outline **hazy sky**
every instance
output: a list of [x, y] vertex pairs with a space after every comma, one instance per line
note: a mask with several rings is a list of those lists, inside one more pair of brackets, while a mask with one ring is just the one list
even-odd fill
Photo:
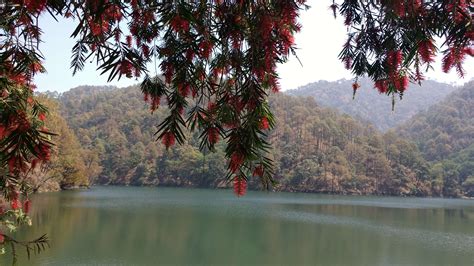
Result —
[[[302, 31], [296, 35], [296, 43], [299, 49], [297, 53], [303, 67], [294, 56], [285, 64], [279, 66], [278, 71], [281, 78], [282, 90], [292, 89], [319, 80], [327, 80], [332, 81], [340, 79], [354, 77], [343, 66], [337, 57], [344, 42], [346, 32], [341, 19], [335, 20], [328, 8], [331, 1], [327, 0], [319, 1], [307, 1], [312, 8], [307, 11], [303, 11], [300, 19], [303, 26]], [[80, 85], [115, 85], [122, 87], [138, 83], [140, 80], [123, 78], [118, 82], [107, 83], [107, 75], [99, 76], [94, 63], [88, 63], [83, 71], [73, 76], [70, 67], [71, 50], [75, 41], [69, 38], [76, 24], [70, 20], [61, 20], [57, 22], [47, 16], [39, 22], [44, 31], [41, 49], [45, 58], [45, 66], [48, 72], [37, 76], [35, 80], [40, 91], [48, 90], [61, 92]], [[448, 74], [442, 73], [439, 58], [434, 70], [426, 74], [430, 78], [444, 82], [461, 84], [474, 78], [474, 59], [468, 58], [464, 66], [467, 71], [465, 79], [459, 79], [454, 71]]]

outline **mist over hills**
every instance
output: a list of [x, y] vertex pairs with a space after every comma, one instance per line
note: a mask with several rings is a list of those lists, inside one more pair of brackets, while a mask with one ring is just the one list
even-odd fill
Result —
[[[402, 124], [407, 121], [416, 114], [443, 100], [446, 96], [458, 89], [458, 87], [429, 80], [423, 82], [421, 86], [411, 83], [402, 100], [397, 97], [394, 98], [379, 94], [377, 90], [373, 88], [373, 82], [365, 77], [359, 80], [360, 87], [357, 92], [354, 99], [352, 99], [352, 80], [341, 80], [333, 82], [321, 81], [311, 83], [294, 90], [285, 91], [286, 94], [297, 96], [312, 96], [320, 105], [335, 108], [360, 120], [370, 122], [383, 132]], [[395, 100], [395, 107], [392, 112], [392, 100]]]

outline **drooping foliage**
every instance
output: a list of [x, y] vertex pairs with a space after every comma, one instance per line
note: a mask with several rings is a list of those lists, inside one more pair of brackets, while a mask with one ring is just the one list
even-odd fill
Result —
[[[185, 142], [184, 128], [199, 129], [201, 147], [212, 150], [218, 138], [225, 138], [228, 178], [246, 180], [257, 168], [264, 188], [272, 185], [273, 163], [268, 156], [270, 145], [266, 140], [267, 131], [274, 126], [274, 119], [267, 102], [269, 92], [278, 90], [277, 63], [283, 63], [294, 49], [294, 33], [300, 29], [297, 19], [300, 11], [305, 8], [303, 0], [247, 1], [215, 0], [211, 1], [107, 0], [7, 0], [0, 3], [0, 80], [1, 90], [0, 123], [2, 130], [1, 160], [3, 191], [8, 202], [16, 202], [15, 190], [27, 194], [16, 182], [21, 172], [25, 172], [36, 161], [48, 161], [50, 152], [49, 133], [41, 128], [42, 113], [47, 111], [32, 100], [32, 79], [35, 73], [44, 71], [41, 62], [41, 26], [38, 19], [42, 14], [74, 19], [77, 26], [71, 35], [76, 41], [73, 51], [71, 66], [73, 73], [82, 69], [86, 60], [96, 60], [100, 73], [109, 75], [110, 80], [123, 77], [143, 76], [142, 92], [154, 111], [163, 101], [171, 110], [159, 127], [156, 135], [166, 146]], [[358, 1], [345, 0], [332, 3], [333, 12], [342, 14], [349, 29], [347, 41], [339, 57], [356, 76], [368, 75], [380, 91], [388, 94], [403, 93], [410, 77], [417, 82], [422, 79], [422, 67], [429, 66], [439, 48], [434, 43], [434, 37], [445, 38], [443, 69], [448, 72], [453, 66], [462, 77], [462, 63], [466, 56], [473, 54], [472, 43], [474, 36], [471, 4], [464, 0], [415, 1], [411, 0]], [[147, 63], [155, 60], [160, 70], [147, 69]]]
[[[336, 17], [337, 10], [344, 18], [344, 22], [348, 30], [348, 37], [339, 57], [345, 64], [346, 68], [351, 70], [354, 75], [358, 76], [367, 75], [375, 82], [374, 86], [382, 93], [402, 96], [408, 85], [409, 81], [421, 82], [424, 78], [423, 73], [429, 69], [439, 51], [443, 53], [442, 67], [444, 72], [448, 72], [454, 68], [460, 77], [464, 77], [463, 63], [467, 57], [474, 55], [473, 42], [474, 38], [473, 15], [474, 8], [471, 1], [461, 0], [452, 0], [429, 1], [416, 0], [400, 1], [396, 0], [376, 1], [361, 1], [347, 0], [340, 3], [334, 0], [331, 6]], [[436, 44], [436, 38], [441, 38], [444, 42]], [[358, 89], [358, 86], [354, 86], [354, 91]]]

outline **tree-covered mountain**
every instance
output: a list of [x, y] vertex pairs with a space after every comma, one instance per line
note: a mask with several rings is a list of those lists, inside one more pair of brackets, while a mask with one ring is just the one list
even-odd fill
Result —
[[[370, 125], [359, 122], [347, 115], [343, 115], [334, 110], [321, 107], [310, 97], [303, 98], [279, 94], [270, 98], [270, 103], [277, 118], [277, 123], [269, 138], [274, 148], [272, 153], [276, 166], [276, 177], [279, 182], [277, 189], [288, 191], [301, 191], [352, 194], [415, 195], [438, 195], [438, 190], [433, 190], [433, 181], [429, 174], [429, 168], [415, 145], [393, 133], [383, 135]], [[226, 165], [222, 142], [217, 148], [215, 154], [208, 151], [199, 151], [197, 137], [199, 133], [189, 134], [188, 142], [167, 151], [161, 143], [156, 142], [155, 127], [165, 115], [167, 110], [161, 107], [152, 114], [144, 103], [138, 87], [131, 87], [119, 89], [105, 88], [79, 87], [63, 94], [59, 98], [64, 116], [75, 131], [83, 147], [97, 155], [98, 164], [102, 167], [94, 181], [99, 184], [168, 185], [207, 187], [217, 187], [226, 186]], [[250, 187], [258, 188], [258, 181], [251, 181]]]
[[97, 163], [91, 162], [90, 157], [94, 155], [89, 151], [82, 148], [76, 136], [60, 113], [59, 108], [59, 103], [55, 100], [43, 94], [37, 96], [37, 99], [48, 107], [49, 112], [45, 117], [45, 125], [48, 130], [55, 133], [51, 140], [55, 144], [52, 148], [49, 161], [33, 169], [27, 173], [28, 180], [34, 191], [52, 191], [62, 189], [89, 185], [89, 181], [88, 177], [97, 173], [100, 169]]
[[[405, 93], [403, 99], [389, 97], [382, 95], [374, 88], [372, 81], [362, 78], [358, 82], [361, 86], [357, 91], [354, 100], [352, 96], [352, 80], [341, 80], [333, 82], [321, 81], [311, 83], [294, 90], [286, 91], [287, 94], [298, 96], [311, 96], [315, 98], [318, 103], [324, 106], [335, 108], [360, 120], [372, 122], [379, 130], [385, 131], [403, 123], [419, 112], [425, 110], [431, 106], [441, 101], [449, 94], [458, 88], [447, 84], [428, 80], [422, 82], [422, 86], [415, 84], [411, 84]], [[392, 112], [392, 101], [395, 100], [395, 107]]]
[[443, 194], [454, 196], [462, 194], [466, 191], [470, 196], [474, 196], [474, 81], [471, 81], [458, 90], [449, 95], [445, 100], [416, 115], [406, 123], [397, 129], [398, 133], [405, 137], [412, 139], [417, 145], [425, 158], [433, 165], [432, 170], [432, 174], [437, 179], [449, 185], [445, 185]]

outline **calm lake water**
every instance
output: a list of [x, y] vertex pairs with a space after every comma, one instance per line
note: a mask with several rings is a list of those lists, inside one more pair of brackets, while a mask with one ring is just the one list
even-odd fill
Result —
[[[35, 224], [16, 237], [28, 239], [47, 233], [51, 240], [51, 248], [28, 261], [24, 250], [19, 250], [21, 257], [18, 265], [395, 265], [474, 265], [474, 201], [451, 199], [401, 198], [342, 196], [289, 193], [250, 192], [244, 198], [236, 198], [230, 190], [218, 190], [167, 188], [97, 187], [87, 191], [48, 193], [34, 197], [32, 217]], [[6, 263], [3, 257], [2, 266]]]

